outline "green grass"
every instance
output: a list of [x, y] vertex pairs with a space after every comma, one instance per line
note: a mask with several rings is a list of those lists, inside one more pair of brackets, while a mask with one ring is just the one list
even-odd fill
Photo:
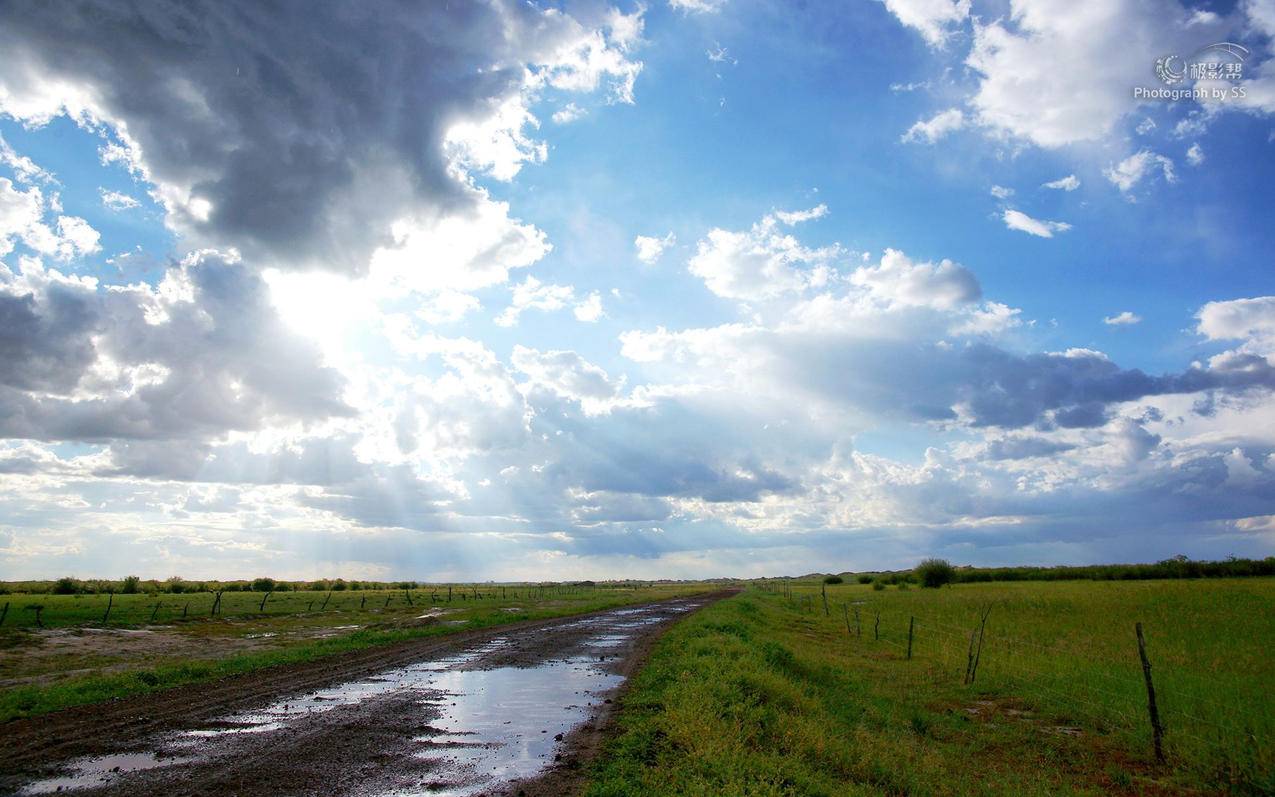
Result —
[[[718, 795], [968, 794], [1269, 793], [1275, 788], [1274, 670], [1267, 654], [1275, 645], [1275, 579], [1199, 581], [966, 584], [937, 590], [872, 590], [864, 584], [829, 586], [830, 615], [825, 615], [817, 583], [792, 586], [792, 597], [756, 589], [708, 608], [679, 624], [663, 638], [621, 705], [620, 732], [592, 770], [591, 797], [652, 794]], [[1133, 626], [1143, 621], [1167, 732], [1168, 765], [1155, 764], [1145, 712], [1146, 700]], [[969, 641], [980, 608], [991, 607], [976, 684], [963, 685]], [[847, 633], [844, 617], [858, 606], [862, 636]], [[913, 660], [906, 659], [908, 617], [916, 617]], [[874, 639], [873, 624], [880, 613], [881, 640]]]
[[[80, 655], [71, 660], [52, 658], [53, 668], [94, 671], [67, 676], [50, 670], [48, 661], [41, 670], [25, 652], [44, 643], [30, 624], [20, 629], [0, 628], [0, 646], [6, 656], [5, 678], [40, 675], [40, 681], [0, 689], [0, 722], [99, 701], [129, 696], [380, 645], [499, 625], [518, 620], [547, 619], [706, 591], [711, 585], [683, 583], [628, 589], [549, 587], [543, 593], [523, 588], [504, 591], [481, 588], [484, 597], [475, 601], [471, 590], [463, 601], [457, 589], [450, 604], [446, 602], [446, 587], [438, 593], [440, 600], [434, 603], [429, 588], [414, 591], [411, 606], [402, 592], [367, 591], [365, 603], [361, 592], [335, 593], [326, 610], [319, 613], [323, 593], [279, 593], [271, 597], [264, 613], [258, 611], [263, 593], [224, 593], [222, 614], [215, 619], [208, 617], [212, 595], [173, 596], [117, 595], [118, 617], [113, 608], [110, 625], [145, 625], [157, 601], [181, 600], [169, 615], [161, 613], [156, 622], [171, 624], [158, 632], [203, 640], [213, 652], [206, 657], [172, 656], [160, 659], [143, 654], [108, 660]], [[45, 603], [43, 622], [49, 628], [99, 627], [107, 596], [6, 595], [0, 601]], [[238, 653], [230, 644], [220, 656], [217, 645], [263, 634], [272, 634], [269, 648]], [[453, 609], [441, 622], [422, 623], [416, 617], [433, 605]], [[192, 602], [185, 621], [179, 617], [186, 598]], [[352, 632], [341, 627], [353, 624], [364, 626]]]

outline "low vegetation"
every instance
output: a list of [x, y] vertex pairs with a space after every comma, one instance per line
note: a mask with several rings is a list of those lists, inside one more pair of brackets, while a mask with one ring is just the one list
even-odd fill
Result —
[[[1275, 579], [1180, 581], [958, 584], [942, 589], [873, 589], [880, 581], [831, 587], [816, 580], [765, 583], [695, 614], [665, 635], [622, 703], [619, 734], [594, 766], [588, 794], [596, 797], [669, 793], [687, 794], [868, 795], [1217, 793], [1266, 794], [1275, 792], [1275, 678]], [[1166, 763], [1154, 759], [1144, 683], [1133, 625], [1143, 622], [1165, 731]]]

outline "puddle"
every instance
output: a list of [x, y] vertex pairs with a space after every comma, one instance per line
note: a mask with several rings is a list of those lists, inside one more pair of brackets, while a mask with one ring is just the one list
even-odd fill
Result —
[[432, 786], [416, 791], [395, 791], [396, 797], [460, 797], [482, 793], [499, 784], [532, 777], [552, 761], [562, 738], [587, 719], [594, 704], [601, 701], [597, 694], [618, 686], [623, 677], [601, 672], [584, 659], [570, 659], [527, 669], [509, 667], [490, 670], [465, 670], [442, 673], [434, 683], [443, 693], [434, 703], [442, 714], [430, 726], [440, 732], [415, 739], [428, 746], [416, 756], [437, 765], [431, 774]]
[[[670, 616], [689, 610], [689, 606], [629, 608], [563, 623], [536, 633], [585, 630], [585, 636], [563, 634], [563, 648], [557, 658], [537, 661], [530, 666], [482, 667], [493, 655], [519, 649], [527, 638], [515, 632], [472, 645], [460, 653], [382, 671], [365, 678], [299, 694], [227, 716], [178, 734], [149, 740], [156, 752], [125, 754], [70, 762], [61, 776], [30, 783], [22, 794], [42, 794], [104, 786], [133, 773], [196, 762], [232, 761], [246, 745], [270, 745], [268, 739], [253, 740], [325, 713], [350, 709], [386, 697], [406, 698], [419, 706], [421, 723], [415, 729], [413, 757], [429, 771], [429, 784], [389, 793], [398, 797], [461, 797], [486, 793], [512, 781], [534, 777], [554, 760], [565, 736], [587, 720], [606, 692], [621, 684], [624, 677], [607, 672], [599, 649], [622, 647], [645, 628]], [[449, 611], [433, 607], [426, 616]]]
[[149, 752], [117, 754], [95, 758], [81, 759], [71, 763], [66, 774], [33, 782], [24, 787], [19, 793], [25, 795], [45, 794], [104, 786], [131, 773], [188, 762], [194, 759], [165, 758]]

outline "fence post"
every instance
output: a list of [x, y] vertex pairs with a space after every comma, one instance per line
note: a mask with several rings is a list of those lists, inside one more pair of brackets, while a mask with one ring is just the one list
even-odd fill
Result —
[[970, 684], [974, 684], [981, 657], [981, 652], [984, 640], [986, 622], [992, 607], [990, 603], [983, 612], [981, 622], [978, 633], [978, 641], [970, 674]]
[[914, 621], [914, 617], [910, 617], [909, 625], [907, 651], [907, 658], [909, 661], [912, 657], [913, 637]]
[[321, 613], [325, 610], [328, 603], [333, 594], [331, 590], [329, 590], [321, 606], [320, 611]]
[[259, 607], [259, 612], [264, 612], [265, 605], [268, 599], [272, 593], [272, 591], [267, 591], [264, 596]]
[[875, 614], [874, 629], [874, 641], [879, 641], [879, 634], [880, 616], [879, 612]]
[[825, 616], [829, 616], [829, 610], [826, 591], [826, 583], [821, 585], [821, 593], [823, 604], [825, 611]]
[[[101, 623], [106, 626], [113, 604], [113, 592], [108, 593], [108, 606], [107, 606]], [[4, 618], [0, 615], [0, 623]], [[6, 612], [7, 610], [7, 603], [6, 605]]]
[[846, 628], [847, 634], [849, 637], [851, 634], [851, 630], [848, 613], [848, 609], [847, 605], [843, 603], [843, 616]]
[[150, 620], [151, 623], [154, 623], [156, 619], [158, 611], [162, 606], [162, 601], [158, 601], [152, 613]]
[[1148, 708], [1153, 734], [1154, 753], [1158, 762], [1164, 763], [1165, 759], [1162, 742], [1163, 728], [1159, 715], [1151, 673], [1152, 667], [1146, 652], [1144, 636], [1141, 622], [1136, 622], [1135, 628], [1139, 651], [1148, 698]]
[[7, 615], [10, 606], [10, 602], [6, 601], [6, 602], [2, 610], [0, 610], [0, 625], [2, 625]]

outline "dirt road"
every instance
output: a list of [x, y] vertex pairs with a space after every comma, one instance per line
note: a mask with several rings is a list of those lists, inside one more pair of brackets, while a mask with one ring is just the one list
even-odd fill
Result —
[[375, 649], [118, 702], [80, 708], [0, 726], [0, 794], [71, 793], [79, 795], [230, 795], [239, 794], [387, 796], [558, 795], [570, 793], [580, 784], [582, 765], [600, 746], [618, 687], [641, 663], [658, 633], [678, 618], [729, 593], [723, 592], [554, 620], [532, 622]]

